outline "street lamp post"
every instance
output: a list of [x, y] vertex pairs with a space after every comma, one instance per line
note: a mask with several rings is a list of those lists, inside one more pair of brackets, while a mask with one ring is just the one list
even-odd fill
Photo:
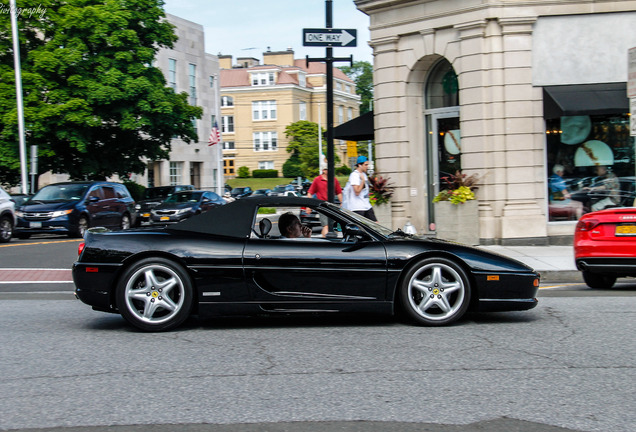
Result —
[[13, 39], [14, 61], [16, 85], [17, 108], [18, 114], [19, 146], [21, 169], [21, 176], [22, 194], [28, 194], [28, 188], [27, 165], [24, 120], [21, 74], [19, 40], [17, 22], [17, 12], [15, 0], [10, 0], [10, 9], [12, 32]]

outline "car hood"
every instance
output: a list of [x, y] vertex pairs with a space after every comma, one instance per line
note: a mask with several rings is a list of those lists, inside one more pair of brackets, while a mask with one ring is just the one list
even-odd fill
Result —
[[71, 209], [76, 205], [78, 201], [61, 201], [59, 202], [50, 202], [44, 203], [32, 202], [28, 204], [20, 206], [20, 210], [26, 212], [47, 212], [63, 210]]
[[163, 200], [159, 198], [155, 198], [157, 199], [151, 199], [139, 201], [136, 203], [140, 205], [141, 209], [142, 208], [148, 209], [153, 208], [159, 205], [163, 202]]

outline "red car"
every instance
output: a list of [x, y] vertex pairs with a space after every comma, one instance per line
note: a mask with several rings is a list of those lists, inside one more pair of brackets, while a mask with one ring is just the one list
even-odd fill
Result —
[[574, 250], [576, 266], [581, 271], [586, 284], [592, 288], [608, 289], [612, 287], [618, 277], [636, 276], [636, 207], [622, 207], [620, 208], [612, 208], [586, 214], [581, 217], [576, 226], [574, 238]]

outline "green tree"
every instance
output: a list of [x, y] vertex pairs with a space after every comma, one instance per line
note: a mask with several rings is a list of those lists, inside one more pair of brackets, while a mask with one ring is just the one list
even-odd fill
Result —
[[[177, 94], [167, 86], [161, 70], [151, 65], [160, 47], [172, 47], [177, 38], [172, 25], [164, 21], [163, 0], [20, 0], [16, 5], [23, 10], [33, 9], [37, 13], [20, 15], [19, 22], [25, 121], [28, 145], [38, 144], [38, 168], [40, 173], [48, 171], [67, 173], [74, 179], [100, 179], [116, 174], [125, 177], [130, 173], [141, 173], [145, 168], [144, 157], [151, 160], [167, 158], [172, 138], [178, 137], [189, 143], [198, 139], [192, 121], [201, 116], [201, 108], [188, 105], [186, 93]], [[19, 168], [17, 114], [10, 18], [8, 14], [0, 14], [0, 177], [11, 182]]]
[[[300, 162], [299, 166], [304, 176], [308, 178], [314, 177], [318, 175], [319, 169], [318, 150], [319, 152], [318, 139], [318, 124], [310, 121], [298, 121], [287, 126], [285, 131], [286, 137], [290, 139], [286, 152], [292, 153], [292, 157], [297, 156]], [[322, 128], [323, 148], [323, 154], [327, 154], [326, 132]], [[334, 163], [338, 163], [340, 160], [336, 154]]]
[[351, 66], [343, 66], [338, 68], [356, 83], [356, 94], [361, 96], [360, 114], [363, 114], [372, 110], [373, 104], [373, 69], [372, 64], [366, 61], [357, 61]]

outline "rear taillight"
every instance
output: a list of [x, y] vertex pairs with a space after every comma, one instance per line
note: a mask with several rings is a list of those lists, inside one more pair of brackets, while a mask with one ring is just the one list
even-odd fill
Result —
[[596, 219], [584, 219], [580, 220], [579, 220], [576, 226], [576, 231], [590, 231], [600, 224], [600, 221]]
[[78, 249], [78, 255], [79, 257], [82, 253], [85, 247], [85, 242], [83, 242], [79, 244]]

